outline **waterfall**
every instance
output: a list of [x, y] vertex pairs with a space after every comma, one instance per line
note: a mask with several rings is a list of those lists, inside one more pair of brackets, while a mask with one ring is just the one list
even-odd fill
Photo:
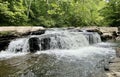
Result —
[[[74, 49], [68, 50], [50, 50], [43, 52], [45, 51], [41, 52], [37, 52], [36, 54], [47, 54], [53, 56], [51, 55], [56, 55], [56, 59], [55, 60], [52, 64], [50, 63], [52, 66], [50, 66], [55, 68], [51, 70], [47, 70], [47, 71], [44, 75], [43, 77], [51, 76], [52, 77], [52, 76], [57, 77], [106, 77], [104, 72], [105, 72], [104, 68], [109, 68], [109, 63], [112, 58], [115, 57], [115, 51], [113, 49], [109, 50], [110, 49], [102, 48], [95, 47], [89, 46], [91, 47], [85, 47], [73, 50]], [[38, 72], [40, 70], [38, 64], [39, 66], [38, 62], [35, 66], [35, 68], [39, 68], [37, 70], [33, 69], [31, 69], [35, 72]], [[59, 67], [54, 67], [54, 66], [58, 66]], [[52, 61], [51, 58], [50, 60]], [[37, 76], [39, 77], [39, 75]]]
[[[46, 30], [45, 34], [39, 35], [31, 35], [28, 37], [21, 38], [17, 39], [11, 41], [7, 49], [6, 48], [6, 52], [13, 53], [18, 54], [16, 53], [21, 53], [36, 52], [35, 55], [39, 55], [39, 57], [35, 57], [38, 59], [31, 65], [33, 65], [25, 70], [24, 69], [25, 73], [20, 74], [19, 73], [20, 77], [29, 77], [31, 74], [31, 77], [106, 77], [104, 68], [105, 69], [109, 69], [109, 63], [115, 56], [115, 50], [110, 47], [102, 47], [103, 44], [105, 45], [107, 44], [102, 43], [101, 42], [100, 36], [98, 33], [94, 32], [85, 32], [87, 31], [82, 32], [81, 30], [75, 29], [68, 29], [62, 28], [64, 29], [55, 28], [57, 29], [50, 29]], [[8, 54], [6, 53], [1, 52], [0, 55], [4, 54]], [[26, 63], [28, 62], [30, 61], [26, 61]]]
[[[72, 32], [66, 31], [60, 30], [62, 31], [51, 31], [44, 33], [46, 34], [40, 35], [31, 35], [30, 37], [24, 38], [16, 39], [10, 42], [9, 46], [8, 47], [7, 51], [16, 52], [25, 52], [30, 51], [30, 48], [33, 48], [33, 51], [35, 47], [36, 49], [37, 44], [36, 46], [37, 43], [39, 47], [38, 50], [54, 49], [73, 49], [85, 46], [89, 46], [87, 45], [92, 44], [100, 43], [101, 42], [100, 35], [97, 34], [99, 33], [91, 32]], [[34, 44], [31, 46], [30, 47], [29, 42], [34, 42]], [[36, 41], [36, 44], [34, 40], [35, 38], [37, 42]], [[35, 46], [34, 48], [33, 45]]]
[[30, 36], [33, 37], [38, 37], [40, 41], [39, 46], [40, 46], [46, 42], [47, 40], [48, 39], [49, 39], [49, 43], [46, 45], [50, 44], [49, 45], [50, 48], [48, 49], [70, 49], [77, 48], [85, 46], [88, 46], [89, 44], [86, 38], [83, 34], [71, 32], [59, 32], [59, 33], [45, 34], [44, 34], [40, 36]]
[[89, 42], [89, 44], [93, 44], [100, 43], [101, 42], [101, 38], [99, 34], [95, 32], [83, 32], [83, 33], [86, 37]]
[[5, 51], [12, 52], [27, 52], [29, 50], [28, 39], [29, 38], [19, 38], [21, 39], [16, 39], [10, 42], [10, 43], [7, 50]]
[[64, 28], [62, 29], [56, 28], [52, 28], [54, 29], [48, 29], [46, 32], [46, 34], [57, 33], [63, 32], [67, 32], [71, 33], [69, 32], [78, 33], [79, 36], [80, 32], [82, 34], [86, 37], [89, 43], [89, 44], [93, 44], [100, 43], [101, 42], [101, 38], [99, 34], [96, 32], [87, 32], [86, 30], [74, 29], [68, 29]]
[[16, 52], [24, 52], [37, 50], [41, 50], [56, 49], [73, 49], [85, 46], [88, 46], [89, 44], [89, 43], [85, 36], [84, 35], [84, 34], [79, 33], [75, 32], [61, 31], [60, 32], [56, 31], [57, 32], [53, 31], [53, 34], [52, 32], [48, 32], [52, 34], [50, 34], [46, 33], [42, 35], [31, 35], [31, 36], [27, 38], [23, 38], [14, 40], [9, 44], [8, 49], [7, 51]]

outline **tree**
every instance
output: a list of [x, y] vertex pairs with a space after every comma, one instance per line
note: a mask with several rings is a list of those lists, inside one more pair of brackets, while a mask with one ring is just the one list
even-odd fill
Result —
[[100, 9], [98, 9], [99, 7], [98, 6], [101, 1], [97, 0], [96, 1], [92, 0], [36, 0], [34, 1], [33, 1], [31, 6], [32, 6], [30, 10], [30, 22], [31, 22], [35, 25], [41, 25], [47, 27], [55, 27], [72, 26], [82, 26], [97, 25], [99, 24], [100, 18], [98, 11]]
[[14, 26], [21, 25], [25, 25], [25, 24], [27, 21], [28, 20], [26, 15], [25, 12], [25, 7], [23, 5], [23, 1], [21, 0], [11, 0], [13, 1], [9, 0], [2, 0], [0, 3], [0, 17], [1, 21], [0, 19], [0, 25], [16, 25]]
[[104, 18], [105, 25], [106, 24], [112, 26], [119, 26], [120, 24], [120, 1], [118, 0], [109, 0], [106, 4], [106, 6], [101, 10], [101, 14]]
[[76, 26], [74, 27], [83, 26], [100, 25], [100, 20], [101, 22], [102, 18], [98, 12], [102, 6], [101, 7], [101, 3], [104, 1], [102, 0], [2, 0], [0, 3], [0, 17], [2, 20], [0, 21], [0, 25], [27, 25], [25, 24], [38, 26], [53, 27], [65, 27]]

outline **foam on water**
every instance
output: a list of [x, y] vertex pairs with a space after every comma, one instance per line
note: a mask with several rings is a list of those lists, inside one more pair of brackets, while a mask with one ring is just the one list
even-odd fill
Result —
[[[106, 57], [107, 56], [111, 57], [111, 58], [115, 57], [115, 53], [116, 53], [114, 49], [109, 48], [105, 48], [92, 46], [87, 46], [89, 47], [81, 47], [78, 49], [71, 50], [73, 49], [69, 50], [65, 49], [67, 50], [63, 49], [65, 50], [55, 50], [57, 49], [53, 50], [41, 51], [39, 51], [35, 54], [44, 54], [42, 53], [50, 54], [54, 54], [58, 56], [62, 56], [65, 57], [69, 56], [73, 56], [79, 59], [80, 58], [85, 57], [89, 58], [88, 56], [92, 56], [90, 58], [93, 57], [94, 55], [98, 55]], [[100, 58], [98, 57], [96, 56], [96, 58]]]
[[23, 52], [19, 52], [17, 53], [5, 51], [1, 51], [0, 54], [0, 60], [8, 59], [14, 57], [26, 55], [28, 53]]
[[6, 51], [11, 52], [27, 52], [29, 49], [28, 38], [21, 38], [13, 40], [12, 40], [9, 45], [7, 49], [6, 50]]
[[82, 32], [82, 34], [84, 34], [89, 42], [90, 44], [94, 44], [99, 43], [101, 42], [101, 38], [99, 34], [95, 32]]
[[[53, 50], [41, 51], [43, 52], [39, 51], [35, 54], [41, 54], [56, 55], [57, 57], [57, 59], [55, 63], [54, 63], [55, 65], [60, 62], [62, 61], [63, 65], [62, 63], [63, 66], [58, 66], [63, 69], [59, 69], [57, 67], [58, 71], [53, 70], [51, 70], [52, 72], [52, 74], [56, 74], [57, 76], [58, 77], [62, 76], [63, 77], [74, 77], [72, 76], [79, 77], [97, 77], [95, 76], [100, 77], [107, 77], [103, 74], [105, 74], [104, 68], [109, 68], [109, 63], [115, 56], [115, 50], [112, 49], [92, 46], [88, 46], [90, 47], [80, 47], [79, 49], [69, 50]], [[69, 73], [68, 75], [65, 73]], [[61, 71], [60, 72], [59, 70], [63, 70]], [[63, 67], [64, 66], [66, 67]], [[67, 69], [64, 69], [65, 68]], [[67, 70], [68, 69], [70, 70]], [[60, 75], [57, 75], [58, 74]]]
[[[105, 77], [104, 73], [105, 73], [104, 67], [105, 68], [109, 68], [109, 63], [116, 55], [116, 53], [114, 49], [112, 49], [111, 44], [107, 43], [98, 43], [101, 42], [100, 36], [96, 33], [91, 33], [83, 32], [85, 33], [79, 32], [73, 32], [65, 31], [60, 29], [56, 29], [54, 30], [46, 31], [46, 33], [42, 35], [36, 35], [25, 38], [22, 38], [14, 40], [11, 41], [8, 47], [9, 48], [4, 51], [0, 52], [0, 59], [6, 59], [18, 56], [26, 55], [28, 52], [30, 48], [29, 45], [29, 39], [34, 37], [38, 39], [40, 41], [37, 41], [40, 48], [42, 48], [42, 46], [40, 45], [46, 44], [46, 43], [50, 45], [50, 48], [47, 50], [42, 51], [40, 50], [35, 53], [36, 54], [40, 55], [44, 54], [48, 54], [50, 56], [55, 55], [56, 61], [51, 65], [56, 66], [56, 68], [48, 71], [47, 73], [46, 71], [46, 77], [50, 76], [52, 77], [52, 75], [55, 77]], [[49, 43], [45, 42], [41, 39], [45, 39], [49, 37], [50, 41]], [[40, 65], [39, 67], [36, 67], [35, 71], [39, 71], [37, 73], [38, 75], [41, 71], [39, 72]], [[23, 77], [29, 77], [29, 73], [28, 76], [24, 75], [21, 76]], [[91, 42], [96, 45], [90, 45]], [[43, 65], [48, 67], [50, 67], [46, 65], [45, 65]], [[49, 58], [48, 61], [50, 60], [51, 63], [51, 61]], [[38, 62], [37, 66], [39, 64]], [[27, 72], [30, 73], [31, 73], [31, 72]], [[33, 75], [34, 73], [32, 72]], [[60, 31], [57, 31], [58, 30]], [[108, 46], [110, 47], [107, 47]]]
[[110, 48], [118, 46], [116, 45], [118, 44], [107, 42], [101, 42], [94, 45], [96, 46], [106, 48]]
[[[88, 46], [89, 44], [89, 43], [84, 35], [80, 33], [74, 32], [63, 31], [57, 32], [55, 30], [55, 32], [51, 34], [47, 34], [49, 33], [39, 36], [38, 35], [39, 39], [44, 38], [48, 38], [49, 37], [51, 41], [50, 44], [50, 49], [59, 49], [59, 46], [58, 45], [62, 46], [61, 47], [61, 49], [70, 49], [75, 48], [73, 49], [78, 48], [82, 46], [83, 47], [84, 46]], [[59, 45], [58, 43], [59, 41]]]

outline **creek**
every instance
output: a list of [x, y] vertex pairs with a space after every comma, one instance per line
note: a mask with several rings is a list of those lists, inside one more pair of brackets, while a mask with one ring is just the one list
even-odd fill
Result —
[[48, 29], [44, 34], [40, 35], [30, 35], [26, 37], [22, 38], [15, 39], [11, 41], [8, 47], [5, 51], [1, 51], [0, 54], [0, 77], [107, 77], [104, 70], [109, 69], [109, 63], [110, 63], [112, 59], [116, 57], [116, 52], [114, 48], [115, 44], [102, 42], [99, 34], [95, 32], [88, 32], [84, 30], [79, 31], [75, 29], [69, 29], [51, 28], [53, 29]]

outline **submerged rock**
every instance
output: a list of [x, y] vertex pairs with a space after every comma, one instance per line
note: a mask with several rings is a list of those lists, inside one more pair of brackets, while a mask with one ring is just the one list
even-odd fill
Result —
[[48, 37], [49, 38], [45, 38], [41, 39], [41, 50], [46, 50], [50, 49], [50, 40], [52, 40]]

